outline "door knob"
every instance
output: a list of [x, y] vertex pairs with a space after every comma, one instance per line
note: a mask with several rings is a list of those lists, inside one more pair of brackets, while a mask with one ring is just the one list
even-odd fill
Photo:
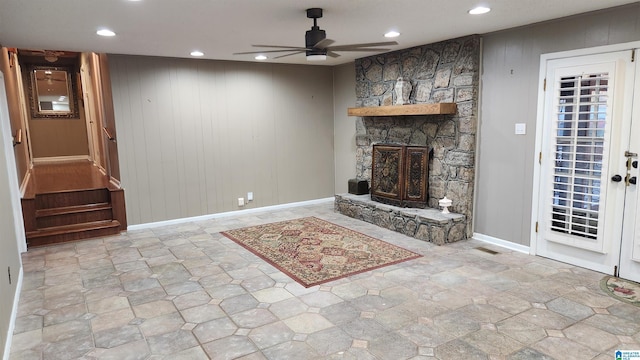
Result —
[[617, 175], [615, 175], [610, 179], [615, 182], [619, 182], [623, 180], [622, 179], [621, 175], [615, 174]]
[[637, 177], [635, 176], [631, 177], [630, 177], [628, 181], [631, 184], [636, 185], [637, 181]]

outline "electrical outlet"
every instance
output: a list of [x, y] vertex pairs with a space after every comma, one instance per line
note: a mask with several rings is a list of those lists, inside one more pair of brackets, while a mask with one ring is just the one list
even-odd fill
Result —
[[249, 202], [253, 201], [253, 192], [248, 192], [247, 195], [247, 201]]
[[238, 198], [238, 206], [241, 207], [245, 205], [245, 201], [244, 198], [240, 197], [242, 198]]

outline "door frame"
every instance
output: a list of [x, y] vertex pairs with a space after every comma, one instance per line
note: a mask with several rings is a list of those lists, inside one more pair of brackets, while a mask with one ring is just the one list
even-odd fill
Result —
[[[632, 281], [640, 282], [640, 238], [640, 221], [639, 217], [640, 211], [640, 190], [639, 185], [626, 186], [624, 212], [625, 217], [622, 230], [622, 234], [621, 253], [619, 267], [619, 276]], [[629, 152], [640, 153], [640, 145], [636, 142], [632, 141], [634, 135], [640, 134], [640, 61], [637, 60], [640, 55], [640, 48], [636, 48], [636, 53], [635, 76], [636, 76], [633, 93], [634, 97], [631, 117], [632, 121], [629, 136]], [[640, 177], [640, 169], [631, 167], [628, 171], [629, 176]], [[628, 157], [628, 160], [635, 161], [640, 161], [640, 157]], [[634, 123], [633, 120], [639, 120]]]
[[[533, 181], [530, 232], [529, 254], [536, 255], [538, 230], [538, 219], [542, 181], [541, 177], [542, 167], [539, 157], [543, 150], [542, 148], [544, 124], [545, 90], [545, 80], [547, 72], [547, 61], [552, 60], [614, 52], [629, 51], [629, 56], [631, 56], [633, 49], [640, 48], [640, 41], [631, 42], [566, 51], [543, 54], [540, 56], [539, 71], [537, 107], [535, 141]], [[636, 63], [640, 59], [635, 59]]]

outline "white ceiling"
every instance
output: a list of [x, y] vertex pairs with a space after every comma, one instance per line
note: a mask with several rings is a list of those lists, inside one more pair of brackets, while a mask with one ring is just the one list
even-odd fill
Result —
[[[175, 57], [190, 57], [189, 53], [195, 49], [203, 51], [207, 59], [254, 61], [252, 55], [232, 55], [236, 52], [253, 51], [251, 44], [268, 44], [304, 47], [304, 33], [312, 26], [312, 19], [306, 18], [305, 8], [317, 7], [324, 8], [324, 17], [318, 20], [319, 27], [327, 32], [327, 37], [336, 41], [333, 45], [387, 41], [382, 35], [393, 28], [402, 34], [397, 40], [399, 44], [390, 48], [397, 50], [472, 34], [480, 34], [635, 2], [628, 0], [336, 0], [145, 0], [138, 1], [118, 0], [0, 0], [0, 44], [7, 47], [162, 56]], [[335, 65], [349, 62], [374, 53], [340, 52], [342, 56], [322, 62], [321, 65]], [[272, 61], [279, 63], [307, 64], [304, 53]], [[466, 11], [480, 4], [491, 7], [492, 11], [486, 15], [472, 16]], [[107, 26], [118, 34], [114, 37], [106, 38], [95, 35], [96, 29]]]

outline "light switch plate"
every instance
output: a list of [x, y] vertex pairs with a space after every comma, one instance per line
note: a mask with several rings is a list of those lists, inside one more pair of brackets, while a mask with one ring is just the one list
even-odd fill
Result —
[[518, 135], [525, 135], [526, 133], [526, 124], [524, 123], [516, 123], [515, 126], [515, 134]]

